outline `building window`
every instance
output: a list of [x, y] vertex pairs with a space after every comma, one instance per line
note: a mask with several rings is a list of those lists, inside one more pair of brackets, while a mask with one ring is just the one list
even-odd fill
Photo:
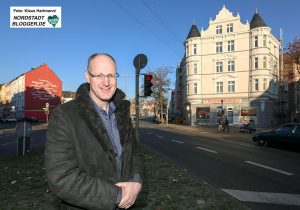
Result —
[[186, 49], [186, 58], [189, 54], [189, 46], [187, 46]]
[[221, 73], [219, 72], [223, 72], [223, 62], [219, 61], [217, 62], [216, 63], [216, 72]]
[[235, 81], [228, 81], [228, 92], [233, 93], [235, 92]]
[[222, 42], [217, 42], [216, 45], [216, 51], [217, 53], [221, 53], [223, 51], [222, 48]]
[[217, 93], [223, 93], [223, 82], [217, 82]]
[[227, 33], [232, 32], [233, 32], [233, 24], [231, 23], [232, 24], [227, 24]]
[[217, 27], [216, 25], [216, 34], [222, 34], [222, 25], [218, 25]]
[[254, 66], [255, 69], [258, 69], [258, 57], [255, 57]]
[[266, 69], [267, 67], [267, 58], [265, 56], [263, 59], [263, 68]]
[[197, 64], [195, 62], [194, 67], [194, 74], [197, 74]]
[[186, 88], [187, 86], [187, 90], [185, 91], [187, 91], [187, 95], [189, 95], [189, 84], [187, 84]]
[[255, 36], [254, 39], [254, 47], [257, 48], [258, 46], [258, 36]]
[[189, 73], [189, 65], [187, 65], [186, 68], [186, 74], [188, 77]]
[[267, 85], [268, 81], [267, 78], [264, 78], [263, 81], [263, 90], [266, 90], [267, 89]]
[[228, 72], [234, 72], [235, 70], [235, 61], [234, 60], [230, 60], [229, 62], [228, 60]]
[[197, 83], [194, 83], [194, 94], [197, 94]]
[[267, 45], [267, 36], [265, 34], [263, 37], [263, 46], [266, 47]]
[[193, 52], [195, 56], [197, 53], [197, 45], [195, 43], [193, 46]]
[[234, 51], [234, 40], [230, 40], [232, 41], [228, 41], [228, 52], [233, 51]]
[[254, 81], [254, 91], [258, 91], [259, 89], [259, 81], [260, 80], [256, 79]]

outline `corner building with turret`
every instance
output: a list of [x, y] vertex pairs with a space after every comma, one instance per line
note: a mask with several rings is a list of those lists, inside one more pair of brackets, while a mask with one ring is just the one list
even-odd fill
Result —
[[281, 43], [272, 33], [271, 29], [256, 10], [250, 23], [242, 24], [239, 13], [235, 17], [224, 5], [214, 20], [210, 19], [208, 29], [199, 31], [196, 25], [193, 24], [184, 43], [185, 49], [185, 54], [182, 59], [176, 70], [175, 109], [177, 115], [181, 115], [183, 119], [183, 123], [194, 126], [203, 124], [216, 125], [218, 118], [225, 119], [226, 117], [231, 125], [239, 125], [253, 119], [257, 127], [270, 127], [275, 125], [278, 120], [275, 115], [278, 111], [279, 91], [279, 58]]

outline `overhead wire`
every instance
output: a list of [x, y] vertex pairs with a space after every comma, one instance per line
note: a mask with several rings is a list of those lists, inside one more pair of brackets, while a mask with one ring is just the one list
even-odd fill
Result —
[[131, 13], [116, 0], [113, 0], [114, 3], [128, 15], [132, 18], [138, 23], [152, 34], [157, 39], [162, 43], [170, 50], [177, 55], [179, 55], [180, 57], [180, 53], [173, 48], [167, 43], [163, 40], [150, 28], [141, 21], [135, 16]]
[[141, 1], [144, 5], [157, 20], [164, 26], [175, 39], [177, 42], [181, 43], [181, 41], [180, 40], [170, 28], [159, 16], [158, 14], [157, 16], [157, 12], [156, 14], [152, 9], [145, 1], [146, 0], [143, 0]]

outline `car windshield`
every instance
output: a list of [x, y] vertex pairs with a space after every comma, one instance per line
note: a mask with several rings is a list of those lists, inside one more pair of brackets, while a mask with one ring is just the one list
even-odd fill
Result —
[[296, 128], [294, 130], [294, 134], [299, 135], [300, 135], [300, 126], [296, 126]]
[[276, 129], [275, 130], [276, 133], [279, 134], [286, 134], [291, 132], [292, 128], [289, 126], [282, 126]]

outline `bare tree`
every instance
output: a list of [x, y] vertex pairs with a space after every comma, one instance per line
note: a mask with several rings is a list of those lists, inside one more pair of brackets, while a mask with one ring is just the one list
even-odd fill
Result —
[[[284, 63], [289, 67], [299, 66], [300, 64], [300, 37], [298, 37], [294, 39], [293, 42], [288, 43], [286, 48], [285, 49], [285, 55], [287, 55], [284, 60]], [[298, 67], [298, 71], [300, 74], [300, 70]], [[291, 69], [293, 68], [289, 68]]]
[[167, 94], [171, 84], [171, 80], [169, 76], [170, 73], [172, 73], [172, 67], [159, 67], [156, 69], [148, 69], [147, 74], [151, 74], [153, 75], [153, 79], [152, 81], [153, 85], [152, 90], [153, 90], [152, 97], [152, 101], [154, 105], [154, 112], [157, 116], [158, 112], [163, 123], [164, 119], [163, 116], [164, 112], [164, 108], [166, 110], [168, 99], [169, 96]]

